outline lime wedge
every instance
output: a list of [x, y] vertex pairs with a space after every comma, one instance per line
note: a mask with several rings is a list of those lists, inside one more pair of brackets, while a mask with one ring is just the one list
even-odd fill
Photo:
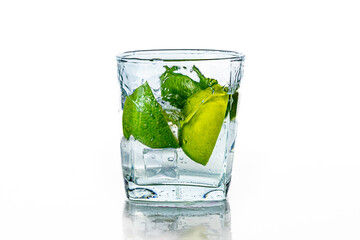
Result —
[[182, 126], [179, 138], [180, 145], [185, 153], [194, 161], [205, 166], [208, 162], [214, 148], [223, 123], [227, 107], [229, 96], [220, 85], [216, 84], [213, 87], [198, 91], [190, 97], [189, 97], [184, 106], [183, 113], [186, 119], [182, 122]]
[[156, 100], [147, 82], [137, 88], [134, 93], [126, 98], [123, 110], [123, 133], [125, 138], [129, 139], [131, 134], [138, 141], [151, 148], [178, 148], [179, 146], [176, 139], [172, 133], [166, 119], [168, 118], [160, 105]]

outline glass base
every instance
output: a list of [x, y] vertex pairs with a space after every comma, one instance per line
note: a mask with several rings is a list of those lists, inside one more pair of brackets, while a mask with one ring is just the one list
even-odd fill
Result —
[[143, 201], [164, 202], [185, 202], [208, 201], [221, 201], [226, 199], [227, 193], [229, 187], [230, 181], [227, 185], [223, 184], [218, 187], [213, 187], [190, 185], [172, 185], [168, 184], [156, 185], [138, 185], [125, 179], [125, 189], [128, 199], [133, 200]]

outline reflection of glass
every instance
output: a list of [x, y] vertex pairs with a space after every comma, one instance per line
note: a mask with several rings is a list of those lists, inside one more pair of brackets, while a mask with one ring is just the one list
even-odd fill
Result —
[[179, 240], [211, 240], [215, 239], [230, 240], [231, 236], [230, 226], [231, 222], [230, 215], [230, 208], [227, 201], [214, 202], [190, 204], [178, 203], [162, 205], [155, 203], [133, 202], [126, 201], [123, 220], [124, 226], [124, 239], [134, 239]]
[[124, 180], [127, 197], [132, 200], [168, 202], [220, 201], [226, 198], [231, 178], [233, 155], [237, 126], [236, 117], [244, 59], [244, 55], [236, 52], [215, 50], [152, 50], [127, 52], [117, 56], [118, 68], [118, 74], [121, 92], [122, 138], [120, 145]]

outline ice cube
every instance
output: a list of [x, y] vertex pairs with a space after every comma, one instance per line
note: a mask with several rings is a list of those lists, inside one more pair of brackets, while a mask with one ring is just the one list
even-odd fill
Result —
[[143, 151], [143, 155], [145, 167], [145, 175], [149, 178], [159, 178], [163, 179], [165, 178], [174, 179], [178, 178], [177, 155], [176, 149], [155, 149], [145, 148]]

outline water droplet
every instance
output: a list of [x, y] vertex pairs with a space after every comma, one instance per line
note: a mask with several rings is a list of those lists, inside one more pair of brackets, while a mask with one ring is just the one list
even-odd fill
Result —
[[154, 155], [152, 155], [151, 158], [154, 159], [157, 157]]
[[174, 158], [173, 157], [169, 157], [168, 160], [169, 161], [174, 161]]
[[185, 158], [181, 157], [180, 156], [180, 160], [183, 160]]
[[184, 164], [187, 164], [187, 162], [184, 162]]

